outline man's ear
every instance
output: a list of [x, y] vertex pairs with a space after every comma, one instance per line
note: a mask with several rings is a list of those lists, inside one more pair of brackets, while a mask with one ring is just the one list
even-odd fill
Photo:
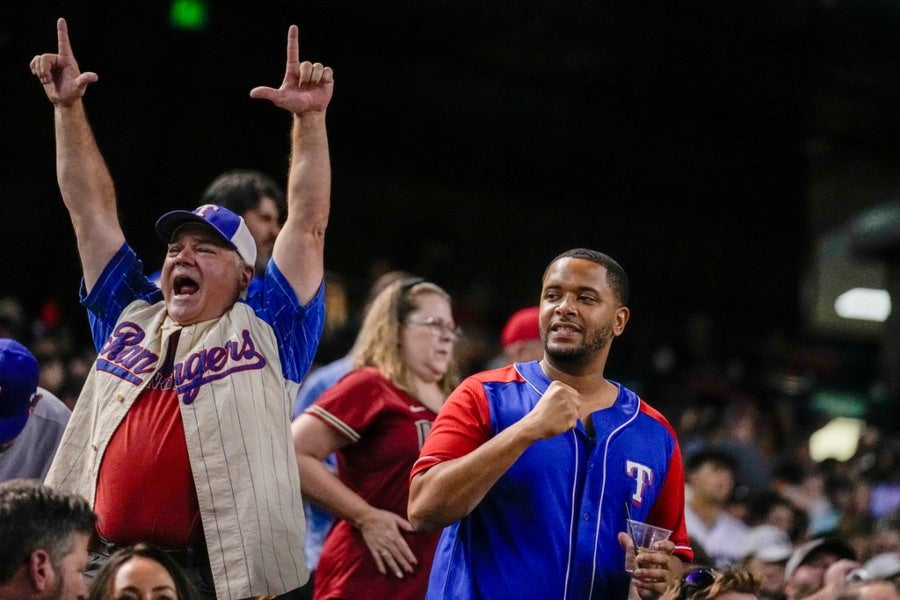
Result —
[[32, 414], [39, 401], [42, 399], [42, 394], [38, 391], [33, 394], [31, 399], [29, 403], [29, 415]]
[[246, 264], [241, 273], [241, 290], [246, 291], [249, 287], [254, 275], [254, 268]]
[[613, 332], [615, 336], [621, 335], [630, 317], [630, 311], [627, 307], [621, 306], [616, 311], [615, 322]]
[[27, 563], [28, 575], [28, 580], [32, 588], [35, 592], [40, 593], [53, 589], [57, 575], [54, 568], [50, 555], [45, 549], [37, 549], [30, 555]]

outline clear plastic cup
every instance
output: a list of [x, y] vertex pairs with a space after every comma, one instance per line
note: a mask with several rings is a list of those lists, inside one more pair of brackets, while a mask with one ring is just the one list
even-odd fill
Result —
[[626, 561], [625, 570], [630, 573], [633, 573], [636, 567], [636, 557], [638, 553], [645, 552], [653, 552], [652, 546], [655, 542], [668, 539], [673, 531], [644, 522], [631, 519], [627, 519], [628, 532], [634, 542], [634, 552], [626, 552]]

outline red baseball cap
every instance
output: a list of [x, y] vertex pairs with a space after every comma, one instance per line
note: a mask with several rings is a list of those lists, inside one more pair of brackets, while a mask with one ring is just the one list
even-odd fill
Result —
[[534, 306], [521, 309], [516, 312], [509, 318], [502, 331], [501, 336], [501, 343], [504, 348], [515, 342], [521, 341], [536, 340], [540, 340], [539, 319], [539, 306]]

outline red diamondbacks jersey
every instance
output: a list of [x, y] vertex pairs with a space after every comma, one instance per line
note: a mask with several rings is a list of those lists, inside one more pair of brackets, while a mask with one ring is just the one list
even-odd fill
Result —
[[[408, 476], [436, 414], [386, 379], [374, 368], [363, 368], [351, 372], [323, 394], [306, 412], [319, 419], [349, 440], [350, 444], [337, 453], [339, 478], [373, 507], [391, 511], [406, 519], [409, 491]], [[419, 563], [416, 572], [400, 580], [392, 575], [380, 575], [359, 530], [340, 519], [326, 537], [316, 571], [315, 598], [358, 597], [362, 589], [368, 598], [421, 599], [424, 595], [431, 564], [440, 531], [427, 534], [402, 533]]]

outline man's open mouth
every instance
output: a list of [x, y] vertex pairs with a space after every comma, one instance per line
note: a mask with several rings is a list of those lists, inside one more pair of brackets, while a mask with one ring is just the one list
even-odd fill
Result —
[[173, 284], [173, 290], [176, 295], [189, 295], [194, 293], [199, 290], [199, 286], [192, 278], [182, 275], [175, 277]]

